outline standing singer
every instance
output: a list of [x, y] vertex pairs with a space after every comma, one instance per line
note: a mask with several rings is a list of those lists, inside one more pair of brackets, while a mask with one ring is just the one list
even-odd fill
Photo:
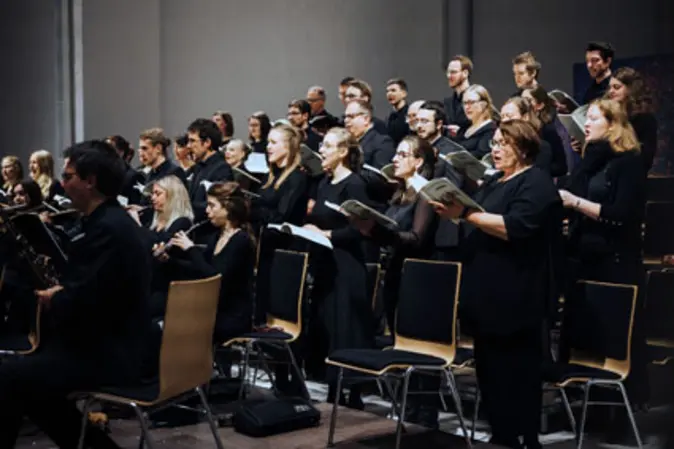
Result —
[[[65, 448], [77, 447], [82, 416], [74, 402], [66, 398], [71, 392], [95, 389], [102, 386], [133, 385], [139, 382], [143, 343], [149, 324], [147, 309], [149, 291], [150, 251], [142, 239], [138, 227], [115, 200], [124, 180], [125, 165], [112, 146], [102, 141], [89, 141], [74, 145], [65, 151], [65, 168], [62, 176], [64, 189], [75, 207], [83, 214], [81, 234], [73, 238], [68, 266], [59, 284], [36, 292], [44, 310], [44, 324], [51, 327], [50, 339], [42, 344], [38, 352], [25, 358], [8, 361], [0, 366], [0, 448], [13, 448], [25, 414], [59, 446]], [[116, 444], [99, 429], [88, 430], [85, 445], [97, 448], [117, 448]]]

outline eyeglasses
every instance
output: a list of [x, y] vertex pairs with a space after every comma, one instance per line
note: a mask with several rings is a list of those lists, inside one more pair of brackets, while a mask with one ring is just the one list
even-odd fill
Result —
[[475, 104], [483, 102], [485, 100], [463, 100], [462, 103], [464, 107], [467, 106], [471, 106]]
[[366, 115], [362, 112], [358, 112], [360, 113], [349, 114], [345, 114], [344, 118], [347, 119], [353, 119], [359, 116]]
[[62, 172], [61, 177], [63, 181], [70, 181], [76, 174], [77, 173], [71, 172]]
[[509, 144], [504, 140], [497, 140], [493, 139], [489, 141], [489, 145], [491, 149], [493, 149], [497, 147], [502, 148]]

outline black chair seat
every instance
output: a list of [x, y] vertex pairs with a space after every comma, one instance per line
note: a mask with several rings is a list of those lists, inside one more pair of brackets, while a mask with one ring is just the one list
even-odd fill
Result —
[[610, 380], [619, 380], [620, 376], [612, 372], [597, 368], [593, 368], [574, 364], [554, 364], [544, 369], [544, 380], [551, 383], [562, 383], [570, 379], [583, 378]]
[[443, 359], [407, 351], [397, 350], [388, 350], [382, 351], [375, 349], [346, 349], [333, 352], [328, 358], [328, 362], [334, 362], [338, 364], [351, 366], [361, 368], [369, 371], [380, 372], [393, 365], [410, 366], [408, 365], [442, 366], [446, 363]]
[[463, 348], [459, 347], [456, 352], [454, 362], [453, 360], [453, 365], [458, 366], [462, 366], [471, 362], [474, 358], [474, 353], [472, 349], [468, 348]]
[[393, 346], [394, 343], [394, 339], [393, 335], [383, 335], [379, 336], [375, 336], [375, 348], [380, 349], [382, 349]]
[[281, 340], [286, 341], [294, 339], [293, 335], [283, 331], [275, 329], [269, 329], [271, 330], [260, 331], [256, 331], [248, 333], [243, 334], [240, 338], [253, 339], [257, 339], [262, 340], [266, 339], [273, 340]]
[[32, 345], [29, 340], [28, 335], [9, 335], [0, 337], [0, 351], [28, 351], [32, 349]]
[[152, 382], [147, 380], [147, 383], [135, 386], [125, 386], [103, 387], [90, 392], [94, 394], [105, 394], [129, 399], [142, 402], [153, 402], [159, 397], [159, 381]]

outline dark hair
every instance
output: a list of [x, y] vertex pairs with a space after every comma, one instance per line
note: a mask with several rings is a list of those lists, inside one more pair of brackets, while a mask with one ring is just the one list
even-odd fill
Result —
[[403, 91], [407, 92], [408, 90], [408, 86], [405, 80], [401, 78], [393, 78], [389, 80], [388, 80], [386, 84], [387, 87], [394, 84], [399, 86]]
[[445, 112], [444, 107], [439, 101], [426, 101], [421, 105], [420, 109], [424, 109], [429, 110], [434, 112], [434, 118], [435, 122], [440, 121], [445, 125], [447, 124], [447, 117]]
[[295, 100], [291, 101], [288, 105], [288, 108], [296, 108], [299, 110], [300, 114], [310, 114], [311, 112], [311, 107], [308, 101], [307, 101], [303, 99], [298, 99], [300, 100]]
[[28, 197], [28, 201], [25, 207], [33, 208], [41, 205], [43, 201], [43, 197], [40, 186], [36, 182], [31, 179], [27, 179], [21, 181], [14, 186], [11, 192], [8, 192], [13, 195], [13, 191], [16, 186], [19, 185], [23, 188], [24, 194]]
[[355, 80], [355, 78], [351, 76], [346, 76], [348, 77], [345, 77], [341, 80], [339, 85], [342, 86], [348, 86], [351, 82]]
[[225, 182], [221, 183], [215, 183], [208, 188], [207, 195], [216, 199], [219, 203], [227, 212], [227, 218], [234, 227], [240, 228], [247, 232], [252, 240], [254, 237], [250, 223], [250, 207], [249, 202], [241, 188], [237, 182]]
[[213, 115], [220, 116], [224, 123], [225, 132], [226, 136], [230, 137], [234, 135], [234, 123], [232, 115], [228, 112], [224, 111], [216, 111]]
[[628, 90], [628, 94], [624, 105], [628, 116], [638, 113], [646, 112], [652, 109], [653, 100], [649, 90], [640, 73], [632, 68], [628, 67], [620, 67], [612, 75], [612, 77], [624, 84]]
[[521, 116], [527, 115], [529, 118], [527, 121], [533, 125], [537, 132], [541, 132], [540, 131], [542, 127], [542, 123], [540, 119], [534, 110], [532, 105], [527, 100], [520, 96], [516, 96], [508, 99], [503, 105], [513, 104], [518, 110]]
[[599, 51], [601, 58], [605, 61], [610, 58], [613, 59], [615, 54], [615, 50], [609, 43], [597, 41], [592, 41], [587, 44], [585, 52]]
[[506, 141], [513, 146], [516, 152], [520, 154], [527, 163], [532, 164], [535, 160], [540, 150], [540, 138], [534, 126], [527, 121], [520, 119], [516, 119], [506, 122], [501, 122], [498, 128]]
[[[437, 163], [437, 156], [435, 150], [431, 144], [425, 140], [415, 135], [408, 135], [403, 138], [399, 145], [403, 143], [407, 143], [414, 157], [423, 159], [422, 164], [417, 173], [429, 180], [434, 177], [435, 167]], [[416, 200], [417, 194], [413, 188], [408, 189], [405, 184], [401, 183], [391, 199], [391, 204], [408, 204]]]
[[106, 140], [115, 150], [119, 152], [124, 160], [129, 160], [130, 156], [133, 157], [134, 150], [131, 148], [130, 144], [123, 136], [119, 135], [111, 135]]
[[187, 134], [182, 134], [179, 136], [175, 137], [174, 141], [177, 146], [182, 147], [186, 147], [188, 142], [188, 138]]
[[532, 97], [539, 103], [544, 105], [542, 109], [538, 113], [539, 118], [543, 124], [547, 124], [551, 123], [554, 119], [556, 115], [556, 109], [554, 104], [554, 100], [549, 96], [545, 88], [539, 85], [531, 89], [528, 89]]
[[[249, 118], [249, 120], [253, 118], [259, 121], [260, 125], [261, 135], [261, 140], [266, 141], [269, 133], [272, 127], [270, 117], [264, 112], [260, 111], [253, 114]], [[253, 140], [252, 136], [249, 135], [249, 140]]]
[[198, 134], [201, 141], [211, 140], [210, 149], [216, 151], [222, 144], [222, 135], [219, 128], [217, 126], [212, 120], [204, 118], [198, 118], [189, 125], [187, 131]]
[[66, 149], [63, 154], [64, 158], [68, 158], [68, 164], [73, 167], [79, 178], [86, 179], [91, 176], [95, 177], [96, 181], [96, 189], [99, 193], [107, 198], [115, 198], [120, 192], [124, 179], [126, 171], [126, 167], [124, 162], [119, 156], [114, 147], [110, 144], [101, 140], [91, 140], [76, 144]]

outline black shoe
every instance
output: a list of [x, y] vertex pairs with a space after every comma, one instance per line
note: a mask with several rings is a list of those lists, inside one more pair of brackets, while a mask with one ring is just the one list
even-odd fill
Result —
[[[329, 387], [328, 395], [326, 401], [327, 403], [334, 404], [336, 396], [336, 388], [332, 387]], [[345, 406], [348, 404], [347, 403], [344, 391], [340, 391], [339, 405], [341, 406]]]
[[349, 408], [357, 410], [364, 410], [365, 406], [360, 394], [355, 394], [351, 392], [348, 399], [346, 406]]

